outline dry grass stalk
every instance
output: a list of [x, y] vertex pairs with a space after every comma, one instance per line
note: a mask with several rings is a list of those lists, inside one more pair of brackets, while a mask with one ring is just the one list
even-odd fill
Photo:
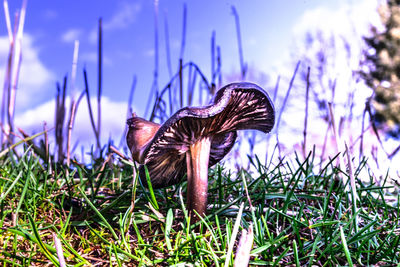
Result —
[[75, 87], [75, 83], [77, 64], [78, 60], [79, 46], [79, 41], [76, 40], [74, 46], [73, 58], [71, 76], [71, 95], [70, 114], [68, 123], [67, 134], [67, 166], [71, 165], [70, 164], [70, 151], [71, 137], [74, 120], [77, 107], [77, 105], [74, 99]]
[[303, 157], [306, 158], [307, 140], [307, 133], [308, 115], [309, 98], [310, 80], [310, 67], [308, 66], [307, 70], [306, 83], [306, 87], [305, 112], [304, 124], [303, 135]]
[[289, 86], [282, 104], [282, 106], [279, 112], [278, 119], [277, 117], [275, 129], [276, 129], [276, 141], [278, 145], [279, 158], [283, 158], [281, 156], [281, 152], [279, 138], [279, 127], [281, 119], [283, 112], [288, 100], [293, 84], [301, 62], [299, 61], [298, 60], [296, 67], [289, 83]]
[[49, 156], [50, 156], [49, 152], [49, 148], [48, 133], [47, 124], [45, 121], [43, 127], [44, 134], [44, 138], [45, 152], [45, 161], [49, 162]]
[[354, 174], [354, 170], [352, 160], [351, 150], [349, 148], [345, 142], [345, 146], [347, 157], [348, 169], [347, 171], [349, 175], [350, 179], [351, 192], [352, 196], [353, 211], [356, 215], [355, 218], [355, 227], [359, 226], [358, 225], [359, 220], [358, 217], [358, 210], [357, 205], [358, 199], [357, 195], [355, 178]]
[[112, 145], [109, 147], [111, 151], [118, 155], [120, 157], [124, 159], [125, 160], [129, 160], [127, 161], [131, 160], [127, 157], [115, 147]]
[[171, 55], [170, 50], [169, 30], [168, 23], [167, 15], [167, 11], [165, 11], [164, 14], [164, 31], [165, 39], [166, 53], [166, 57], [168, 72], [171, 80], [173, 74], [172, 73]]
[[[136, 75], [134, 75], [128, 98], [127, 112], [126, 119], [130, 118], [132, 116], [133, 110], [132, 108], [133, 98], [136, 87], [137, 80]], [[119, 146], [120, 147], [122, 147], [125, 143], [125, 139], [128, 128], [126, 124], [125, 123], [123, 133], [120, 139]]]
[[[100, 151], [101, 147], [100, 141], [101, 131], [101, 107], [102, 87], [102, 36], [102, 18], [99, 19], [98, 32], [98, 89], [97, 100], [98, 116], [97, 125], [96, 138], [97, 150]], [[90, 102], [90, 98], [88, 101]]]
[[228, 266], [230, 265], [231, 257], [233, 251], [233, 247], [235, 243], [241, 220], [244, 207], [244, 203], [241, 203], [237, 216], [235, 221], [234, 228], [233, 226], [231, 237], [228, 245], [228, 249], [226, 254], [226, 258], [224, 266]]
[[242, 43], [241, 36], [240, 25], [239, 16], [235, 7], [236, 6], [231, 6], [233, 17], [234, 15], [236, 28], [238, 47], [239, 58], [241, 70], [241, 79], [244, 80], [245, 80], [247, 70], [247, 66], [244, 61]]
[[183, 14], [182, 31], [182, 38], [181, 40], [180, 55], [179, 57], [182, 61], [184, 57], [184, 53], [186, 41], [186, 34], [187, 16], [187, 10], [186, 3], [184, 3], [183, 8]]
[[[23, 0], [20, 15], [18, 21], [18, 25], [16, 33], [16, 36], [14, 32], [13, 40], [14, 48], [12, 70], [11, 68], [12, 81], [11, 90], [9, 95], [8, 110], [8, 115], [9, 131], [13, 133], [14, 122], [14, 118], [16, 98], [16, 92], [18, 85], [19, 76], [22, 59], [22, 46], [23, 32], [26, 12], [27, 0]], [[11, 136], [11, 142], [13, 139], [11, 134]], [[14, 68], [14, 64], [17, 66]]]
[[253, 230], [253, 226], [251, 223], [247, 232], [246, 228], [242, 230], [241, 239], [240, 237], [239, 243], [236, 254], [234, 263], [234, 267], [247, 267], [249, 263], [250, 257], [250, 252], [253, 246], [254, 235]]
[[[4, 5], [5, 11], [6, 21], [9, 37], [9, 41], [10, 45], [7, 63], [7, 66], [5, 74], [3, 92], [2, 104], [1, 115], [1, 120], [3, 131], [2, 130], [1, 143], [5, 139], [10, 140], [10, 119], [9, 115], [10, 97], [11, 86], [12, 76], [12, 70], [14, 58], [15, 42], [17, 29], [16, 26], [18, 23], [18, 18], [19, 16], [17, 11], [14, 26], [14, 31], [11, 30], [11, 22], [8, 7], [8, 2], [4, 0]], [[5, 128], [6, 123], [5, 119], [6, 109], [7, 111], [7, 122], [8, 128], [9, 129]], [[4, 136], [3, 134], [4, 131]]]
[[215, 30], [213, 30], [211, 38], [211, 83], [212, 85], [215, 84], [215, 78], [216, 73], [215, 68], [215, 52], [216, 48], [215, 39], [215, 34], [216, 36]]
[[99, 180], [100, 177], [105, 168], [106, 164], [109, 163], [110, 159], [111, 160], [113, 153], [114, 152], [110, 152], [109, 154], [108, 152], [108, 155], [105, 161], [103, 162], [98, 174], [96, 177], [96, 180]]
[[[159, 55], [158, 46], [158, 0], [154, 0], [154, 31], [155, 29], [154, 36], [154, 43], [155, 49], [154, 47], [155, 54], [154, 58], [155, 62], [154, 63], [153, 82], [148, 99], [147, 105], [146, 105], [144, 117], [147, 117], [148, 112], [153, 99], [153, 95], [155, 95], [155, 98], [154, 105], [158, 104], [157, 103], [158, 87]], [[153, 105], [153, 109], [154, 111], [154, 107]]]
[[12, 30], [8, 5], [8, 1], [4, 0], [3, 3], [7, 28], [10, 44], [10, 48], [8, 58], [8, 62], [5, 74], [3, 89], [2, 103], [1, 110], [1, 119], [0, 117], [1, 127], [0, 144], [2, 149], [3, 145], [4, 139], [8, 139], [8, 132], [5, 128], [6, 123], [5, 122], [6, 99], [8, 99], [9, 91], [9, 86], [11, 78], [11, 67], [13, 51], [13, 43], [14, 35]]
[[[329, 101], [328, 105], [330, 120], [332, 128], [334, 139], [335, 144], [337, 152], [338, 153], [340, 153], [337, 164], [338, 164], [341, 170], [344, 170], [344, 160], [343, 158], [344, 156], [342, 152], [344, 151], [343, 146], [343, 142], [342, 142], [340, 137], [338, 134], [338, 130], [337, 125], [335, 121], [335, 115], [334, 117], [333, 106]], [[350, 186], [349, 186], [347, 177], [340, 172], [339, 173], [340, 178], [341, 176], [342, 181], [346, 186], [345, 190], [350, 193]]]
[[183, 62], [182, 58], [180, 58], [179, 63], [179, 90], [180, 108], [184, 107], [183, 106], [183, 81], [182, 68], [183, 70], [182, 63], [183, 65], [182, 60]]
[[83, 72], [84, 76], [85, 88], [85, 92], [87, 100], [89, 116], [92, 127], [93, 130], [95, 135], [96, 141], [96, 147], [99, 151], [101, 147], [100, 143], [99, 128], [98, 126], [96, 129], [96, 125], [95, 125], [93, 113], [91, 105], [90, 97], [90, 93], [88, 83], [86, 68], [84, 68]]
[[6, 23], [7, 31], [9, 39], [10, 40], [14, 39], [13, 38], [13, 35], [12, 30], [10, 16], [9, 12], [8, 1], [6, 0], [4, 0], [3, 3], [4, 10]]
[[[217, 63], [218, 69], [217, 67], [218, 79], [218, 88], [221, 88], [222, 86], [222, 80], [221, 63], [221, 51], [220, 46], [217, 46]], [[211, 95], [214, 95], [215, 93], [215, 88], [214, 91], [211, 91]]]
[[365, 120], [365, 116], [367, 112], [367, 104], [368, 106], [367, 102], [363, 112], [362, 119], [361, 129], [360, 142], [359, 155], [359, 159], [360, 161], [364, 154], [363, 150], [364, 140], [364, 136]]
[[60, 267], [65, 267], [66, 265], [66, 264], [63, 252], [62, 245], [60, 240], [54, 232], [53, 235], [53, 239], [57, 254]]
[[63, 127], [64, 129], [65, 113], [65, 106], [66, 92], [67, 80], [67, 76], [65, 76], [63, 82], [62, 93], [60, 92], [61, 90], [60, 85], [61, 84], [57, 83], [56, 108], [55, 121], [55, 136], [56, 144], [58, 151], [58, 155], [57, 159], [59, 162], [63, 162], [64, 160], [63, 140], [64, 136]]

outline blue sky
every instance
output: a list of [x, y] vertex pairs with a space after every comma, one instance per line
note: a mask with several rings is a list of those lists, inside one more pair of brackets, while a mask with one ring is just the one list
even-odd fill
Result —
[[[104, 29], [103, 38], [104, 53], [103, 82], [104, 95], [116, 101], [126, 101], [134, 74], [137, 76], [137, 89], [135, 97], [135, 107], [142, 113], [152, 82], [154, 63], [154, 1], [145, 0], [131, 1], [121, 1], [89, 0], [87, 1], [28, 1], [24, 34], [30, 38], [29, 43], [36, 52], [38, 59], [48, 72], [48, 77], [34, 97], [17, 105], [17, 112], [23, 111], [53, 98], [55, 94], [55, 81], [61, 81], [65, 73], [70, 75], [74, 40], [80, 41], [78, 66], [76, 86], [83, 89], [82, 72], [83, 65], [87, 68], [93, 96], [97, 87], [97, 21], [102, 16]], [[165, 19], [168, 21], [173, 69], [177, 68], [181, 40], [183, 5], [187, 4], [187, 24], [186, 47], [183, 60], [196, 62], [206, 74], [210, 74], [210, 43], [212, 31], [216, 32], [217, 45], [221, 45], [223, 72], [228, 73], [238, 72], [239, 64], [234, 20], [231, 10], [232, 4], [237, 8], [240, 18], [245, 61], [261, 71], [267, 72], [274, 67], [286, 54], [292, 40], [292, 30], [305, 11], [321, 7], [335, 9], [346, 3], [351, 3], [357, 1], [282, 0], [268, 1], [258, 0], [250, 2], [244, 1], [160, 1], [158, 24], [159, 28], [159, 82], [160, 86], [166, 83], [168, 79], [165, 51], [164, 29]], [[12, 16], [20, 7], [22, 1], [12, 1], [9, 4]], [[0, 36], [6, 36], [6, 31], [4, 16], [0, 16]], [[30, 93], [22, 78], [19, 96]]]
[[[102, 136], [104, 141], [111, 137], [120, 138], [125, 122], [128, 95], [134, 75], [138, 78], [134, 99], [134, 110], [139, 115], [143, 115], [152, 83], [154, 66], [154, 1], [146, 0], [129, 1], [125, 0], [112, 1], [100, 0], [70, 1], [28, 1], [23, 40], [23, 58], [17, 95], [16, 118], [17, 125], [31, 132], [40, 130], [45, 120], [50, 128], [54, 119], [54, 99], [56, 92], [56, 81], [61, 82], [66, 73], [70, 79], [74, 44], [75, 40], [80, 40], [76, 87], [80, 92], [84, 88], [82, 70], [85, 65], [88, 71], [89, 83], [92, 97], [96, 96], [97, 80], [97, 27], [99, 17], [103, 20], [103, 107]], [[216, 32], [216, 43], [221, 47], [222, 61], [222, 69], [225, 79], [224, 83], [239, 76], [239, 61], [235, 23], [231, 8], [233, 4], [239, 13], [243, 47], [244, 59], [251, 69], [250, 77], [270, 92], [278, 74], [282, 76], [282, 94], [287, 87], [287, 78], [292, 75], [295, 63], [306, 51], [301, 50], [301, 41], [307, 31], [318, 29], [350, 38], [355, 50], [361, 51], [360, 43], [361, 35], [367, 33], [370, 24], [376, 17], [376, 0], [263, 0], [241, 1], [206, 0], [202, 1], [158, 0], [159, 56], [159, 85], [161, 89], [169, 80], [166, 61], [164, 25], [168, 20], [172, 67], [177, 70], [181, 39], [183, 7], [186, 2], [187, 12], [186, 47], [184, 53], [184, 62], [193, 61], [210, 77], [210, 46], [212, 31]], [[81, 105], [74, 130], [74, 137], [93, 143], [93, 135], [89, 126], [86, 105]], [[8, 50], [8, 38], [2, 7], [0, 22], [0, 84], [3, 84], [4, 73]], [[289, 108], [282, 118], [288, 124], [302, 121], [303, 113], [289, 113]], [[12, 17], [20, 7], [23, 0], [11, 0], [9, 6]], [[359, 30], [356, 36], [349, 30], [354, 23]], [[347, 70], [351, 70], [348, 65], [343, 67]], [[272, 79], [261, 79], [265, 76]]]

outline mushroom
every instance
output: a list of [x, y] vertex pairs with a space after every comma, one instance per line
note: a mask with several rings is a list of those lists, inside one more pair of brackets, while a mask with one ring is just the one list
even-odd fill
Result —
[[236, 130], [251, 129], [269, 133], [273, 127], [275, 118], [274, 106], [267, 93], [260, 87], [252, 83], [241, 82], [230, 84], [220, 89], [216, 94], [211, 105], [203, 107], [186, 107], [179, 110], [161, 125], [140, 118], [135, 115], [127, 121], [129, 128], [127, 136], [127, 143], [131, 151], [133, 159], [141, 164], [139, 169], [141, 179], [145, 182], [144, 165], [147, 166], [153, 188], [161, 188], [179, 183], [187, 173], [187, 207], [191, 217], [197, 219], [194, 211], [203, 216], [206, 210], [208, 183], [208, 167], [217, 163], [231, 150], [237, 137]]

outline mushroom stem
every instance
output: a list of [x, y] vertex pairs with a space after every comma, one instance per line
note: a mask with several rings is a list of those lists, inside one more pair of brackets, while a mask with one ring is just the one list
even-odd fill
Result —
[[211, 141], [211, 137], [202, 137], [194, 143], [190, 145], [190, 149], [186, 152], [187, 172], [188, 185], [187, 190], [187, 207], [189, 211], [190, 217], [196, 221], [198, 219], [194, 211], [195, 210], [198, 214], [202, 216], [205, 214], [207, 202], [208, 180], [208, 170]]

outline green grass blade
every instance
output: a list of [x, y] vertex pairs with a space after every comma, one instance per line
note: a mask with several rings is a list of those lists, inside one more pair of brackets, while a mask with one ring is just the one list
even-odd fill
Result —
[[340, 226], [340, 233], [343, 249], [345, 253], [346, 258], [349, 265], [351, 267], [353, 266], [353, 261], [352, 263], [351, 257], [347, 244], [346, 240], [342, 226]]
[[151, 181], [147, 167], [147, 166], [144, 165], [145, 171], [146, 180], [147, 182], [148, 188], [150, 195], [150, 202], [153, 207], [154, 207], [158, 212], [159, 208], [154, 192], [151, 182]]
[[119, 239], [114, 230], [108, 222], [104, 217], [98, 210], [94, 205], [88, 198], [81, 188], [79, 186], [77, 187], [83, 197], [91, 208], [95, 213], [103, 222], [109, 230], [116, 241], [119, 240]]
[[37, 243], [44, 254], [55, 266], [59, 266], [59, 262], [47, 248], [42, 241], [39, 233], [35, 223], [31, 215], [28, 212], [28, 218], [34, 235], [36, 239]]
[[167, 248], [171, 253], [172, 249], [170, 238], [170, 233], [172, 228], [173, 218], [173, 213], [172, 209], [169, 209], [167, 213], [165, 225], [165, 240], [166, 242]]

